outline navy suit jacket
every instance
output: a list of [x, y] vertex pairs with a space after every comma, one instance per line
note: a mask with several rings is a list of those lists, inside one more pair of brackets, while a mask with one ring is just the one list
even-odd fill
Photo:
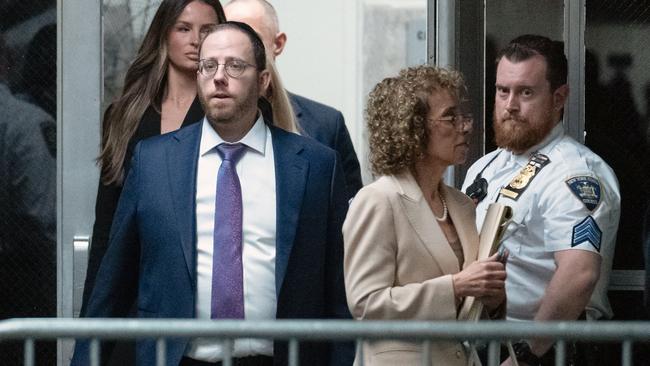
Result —
[[[198, 123], [174, 132], [144, 140], [136, 147], [131, 167], [122, 192], [111, 230], [109, 246], [98, 273], [95, 287], [88, 303], [86, 317], [126, 317], [131, 306], [137, 298], [138, 318], [194, 318], [196, 286], [196, 233], [195, 208], [196, 174], [202, 124]], [[276, 264], [277, 318], [350, 318], [345, 299], [342, 265], [343, 250], [341, 228], [347, 208], [344, 184], [335, 152], [311, 140], [271, 126], [277, 187]], [[304, 343], [300, 349], [300, 362], [305, 365], [351, 365], [355, 351], [349, 344], [335, 346], [322, 343]], [[155, 365], [155, 341], [139, 341], [136, 348], [137, 365]], [[167, 343], [167, 364], [177, 366], [183, 354], [189, 339], [173, 339]], [[72, 365], [87, 365], [89, 343], [78, 341]], [[274, 363], [281, 366], [287, 363], [287, 343], [276, 342], [274, 348]]]
[[348, 131], [343, 116], [340, 111], [328, 106], [298, 95], [292, 93], [288, 93], [294, 110], [301, 133], [308, 136], [337, 151], [340, 157], [346, 185], [348, 192], [348, 198], [352, 198], [363, 186], [360, 170], [360, 166]]

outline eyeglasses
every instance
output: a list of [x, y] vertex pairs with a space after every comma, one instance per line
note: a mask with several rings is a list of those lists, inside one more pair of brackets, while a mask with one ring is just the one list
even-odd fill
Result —
[[474, 120], [472, 114], [457, 114], [453, 116], [444, 117], [436, 119], [432, 119], [431, 121], [439, 121], [444, 122], [450, 124], [458, 131], [462, 131], [472, 126]]
[[216, 73], [220, 65], [223, 65], [225, 69], [225, 72], [229, 77], [236, 78], [240, 77], [245, 71], [249, 67], [256, 67], [256, 66], [245, 62], [240, 60], [229, 60], [222, 64], [217, 61], [213, 59], [203, 59], [199, 61], [198, 69], [201, 74], [206, 77], [213, 77]]

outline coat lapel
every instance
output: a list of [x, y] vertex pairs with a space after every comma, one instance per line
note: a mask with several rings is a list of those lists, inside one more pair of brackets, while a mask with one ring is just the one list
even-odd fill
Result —
[[276, 181], [276, 210], [277, 214], [276, 229], [276, 295], [279, 295], [286, 272], [297, 229], [309, 167], [308, 161], [299, 155], [303, 148], [302, 144], [296, 142], [288, 133], [270, 126], [272, 133], [272, 140], [274, 152]]
[[474, 207], [467, 207], [471, 206], [471, 202], [467, 200], [460, 200], [456, 195], [452, 193], [450, 188], [446, 185], [442, 184], [441, 190], [447, 204], [450, 216], [460, 240], [463, 249], [464, 259], [463, 267], [465, 267], [477, 259], [478, 247], [478, 236], [475, 227]]
[[406, 172], [394, 177], [399, 188], [402, 203], [407, 217], [422, 244], [438, 264], [443, 273], [455, 273], [459, 271], [458, 261], [447, 241], [434, 216], [416, 181], [410, 172]]
[[293, 94], [289, 93], [288, 93], [291, 105], [293, 109], [294, 114], [296, 118], [297, 128], [301, 135], [305, 136], [309, 136], [313, 138], [313, 136], [306, 131], [304, 124], [302, 121], [303, 114], [303, 110], [301, 106], [293, 96]]
[[177, 131], [173, 137], [174, 140], [167, 150], [167, 165], [169, 181], [173, 205], [185, 262], [194, 287], [196, 284], [195, 277], [196, 219], [195, 210], [197, 159], [200, 144], [201, 130], [202, 123], [197, 123], [191, 126]]
[[294, 111], [294, 113], [297, 119], [300, 119], [302, 116], [303, 112], [302, 108], [300, 104], [296, 102], [295, 98], [291, 98], [292, 94], [291, 93], [289, 94], [292, 107]]

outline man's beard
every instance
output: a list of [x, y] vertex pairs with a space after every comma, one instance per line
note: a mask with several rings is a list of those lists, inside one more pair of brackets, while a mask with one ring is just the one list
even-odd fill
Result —
[[251, 109], [257, 110], [257, 93], [251, 90], [247, 95], [245, 95], [243, 100], [234, 100], [235, 103], [230, 113], [224, 113], [225, 111], [217, 109], [219, 108], [209, 103], [199, 89], [199, 98], [206, 115], [207, 120], [213, 125], [221, 124], [238, 123], [244, 118]]
[[553, 118], [549, 111], [542, 116], [543, 120], [536, 123], [532, 123], [527, 119], [512, 115], [508, 115], [505, 117], [499, 117], [495, 109], [493, 119], [494, 123], [495, 141], [496, 145], [502, 148], [518, 153], [522, 153], [539, 143], [548, 135], [555, 125], [552, 120]]

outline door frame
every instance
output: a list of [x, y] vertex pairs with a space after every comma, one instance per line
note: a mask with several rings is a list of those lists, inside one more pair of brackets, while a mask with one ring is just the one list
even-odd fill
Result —
[[[86, 267], [85, 255], [94, 219], [94, 206], [99, 172], [94, 160], [99, 153], [102, 92], [103, 88], [102, 67], [102, 33], [101, 0], [57, 0], [57, 226], [57, 316], [70, 318], [78, 314]], [[58, 340], [58, 364], [67, 366], [74, 342]]]

